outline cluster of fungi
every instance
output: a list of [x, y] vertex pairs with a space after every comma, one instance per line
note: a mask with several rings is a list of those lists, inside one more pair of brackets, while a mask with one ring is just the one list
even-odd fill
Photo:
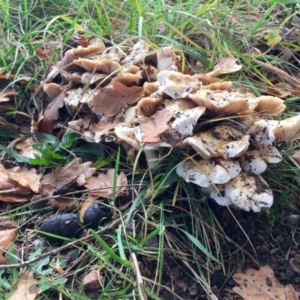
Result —
[[273, 194], [267, 183], [260, 175], [267, 169], [267, 163], [279, 163], [283, 157], [273, 144], [295, 139], [300, 136], [300, 115], [279, 121], [273, 119], [286, 109], [281, 98], [270, 96], [258, 96], [244, 91], [231, 82], [218, 78], [223, 74], [235, 72], [242, 68], [232, 56], [225, 57], [210, 73], [202, 74], [184, 71], [180, 57], [171, 46], [156, 50], [147, 42], [141, 38], [133, 47], [118, 46], [106, 47], [101, 40], [92, 39], [93, 43], [66, 51], [61, 61], [52, 66], [43, 83], [44, 92], [53, 100], [44, 112], [44, 118], [38, 123], [39, 131], [50, 132], [59, 116], [53, 117], [52, 107], [65, 107], [73, 121], [68, 122], [68, 127], [79, 133], [83, 139], [97, 143], [114, 142], [123, 146], [129, 156], [134, 157], [134, 153], [142, 149], [148, 159], [149, 167], [156, 167], [158, 150], [162, 147], [184, 151], [189, 154], [177, 167], [176, 173], [186, 181], [200, 186], [204, 192], [221, 205], [232, 205], [244, 210], [258, 212], [265, 208], [270, 208], [273, 202]]

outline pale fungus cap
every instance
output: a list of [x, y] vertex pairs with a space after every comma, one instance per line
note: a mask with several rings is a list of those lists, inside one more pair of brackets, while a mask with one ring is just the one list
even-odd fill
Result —
[[266, 145], [270, 145], [275, 142], [277, 143], [289, 141], [296, 139], [300, 137], [300, 114], [298, 115], [281, 121], [273, 120], [260, 120], [254, 123], [252, 127], [248, 130], [247, 134], [250, 134], [258, 143]]
[[168, 95], [173, 99], [178, 99], [187, 97], [193, 91], [200, 87], [200, 83], [196, 76], [187, 75], [174, 71], [160, 71], [157, 76], [159, 87], [159, 92], [161, 93], [163, 92]]
[[212, 184], [223, 184], [227, 182], [231, 179], [237, 176], [241, 170], [238, 161], [219, 159], [217, 160], [211, 160], [189, 161], [185, 161], [179, 164], [176, 169], [177, 174], [181, 177], [187, 182], [191, 182], [198, 185], [202, 187], [208, 187]]
[[237, 130], [229, 126], [221, 125], [220, 126], [216, 126], [211, 129], [204, 132], [199, 132], [192, 136], [185, 139], [182, 145], [189, 145], [202, 157], [206, 159], [223, 157], [225, 159], [238, 157], [247, 151], [250, 143], [249, 141], [250, 135], [245, 135]]
[[273, 194], [271, 190], [265, 181], [261, 176], [257, 175], [251, 175], [245, 172], [241, 172], [234, 178], [225, 184], [225, 196], [231, 200], [233, 204], [243, 210], [248, 211], [260, 212], [262, 208], [263, 209], [267, 209], [271, 207], [273, 203]]
[[239, 162], [243, 170], [248, 173], [258, 175], [265, 171], [267, 167], [267, 163], [279, 163], [282, 159], [281, 155], [277, 148], [271, 145], [264, 145], [256, 144], [252, 143], [251, 146], [246, 153], [239, 157]]
[[256, 98], [251, 93], [245, 94], [241, 94], [237, 92], [230, 92], [226, 90], [222, 91], [217, 91], [205, 89], [202, 89], [193, 94], [189, 94], [189, 98], [191, 98], [194, 102], [200, 106], [206, 107], [209, 114], [216, 115], [244, 114], [248, 112], [251, 108], [253, 102], [257, 103]]

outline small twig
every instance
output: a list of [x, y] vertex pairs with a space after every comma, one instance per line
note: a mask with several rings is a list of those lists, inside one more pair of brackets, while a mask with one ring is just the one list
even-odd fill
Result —
[[[94, 238], [92, 234], [90, 234], [86, 236], [69, 243], [40, 255], [37, 257], [33, 259], [22, 262], [18, 264], [4, 265], [0, 265], [0, 270], [6, 269], [10, 269], [14, 268], [18, 269], [29, 266], [29, 265], [42, 259], [49, 256], [54, 255], [73, 246], [77, 245], [83, 242], [86, 242]], [[96, 232], [98, 234], [102, 234], [113, 228], [117, 227], [122, 221], [121, 217], [110, 224]]]

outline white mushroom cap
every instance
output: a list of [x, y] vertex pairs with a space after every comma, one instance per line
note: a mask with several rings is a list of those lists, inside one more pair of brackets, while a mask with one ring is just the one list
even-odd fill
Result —
[[131, 125], [127, 123], [119, 123], [115, 128], [115, 133], [120, 140], [123, 141], [127, 143], [134, 148], [134, 149], [139, 150], [141, 147], [140, 143], [137, 140], [135, 134], [135, 129], [131, 127]]
[[265, 181], [261, 176], [253, 175], [243, 172], [241, 172], [234, 178], [225, 184], [225, 196], [231, 200], [233, 204], [242, 209], [246, 211], [250, 211], [259, 212], [264, 208], [270, 208], [273, 203], [273, 195], [271, 190]]
[[247, 151], [249, 144], [250, 135], [245, 135], [230, 126], [221, 125], [213, 128], [207, 131], [198, 133], [190, 137], [186, 138], [183, 142], [184, 145], [188, 145], [192, 146], [194, 150], [198, 152], [199, 155], [206, 159], [222, 157], [226, 159], [240, 156]]
[[178, 99], [187, 97], [191, 92], [200, 87], [200, 83], [196, 76], [187, 75], [174, 71], [162, 71], [158, 73], [157, 77], [159, 85], [159, 92], [163, 92], [168, 95], [173, 99]]
[[300, 113], [299, 115], [287, 119], [282, 121], [272, 120], [261, 120], [254, 123], [252, 127], [248, 130], [247, 134], [250, 134], [258, 143], [266, 145], [270, 145], [274, 142], [279, 143], [285, 141], [290, 141], [296, 139], [300, 137]]
[[180, 112], [176, 113], [174, 117], [174, 121], [171, 122], [170, 129], [161, 136], [164, 141], [174, 146], [177, 146], [181, 144], [185, 138], [191, 135], [196, 125], [199, 118], [203, 115], [205, 111], [205, 107], [197, 107], [195, 108], [194, 108], [184, 112]]
[[202, 187], [208, 187], [212, 184], [223, 184], [227, 182], [231, 179], [235, 177], [241, 170], [238, 162], [229, 160], [220, 159], [218, 160], [201, 160], [196, 162], [192, 161], [187, 161], [183, 162], [177, 166], [176, 170], [177, 174], [181, 177], [187, 182], [192, 182]]
[[254, 145], [252, 143], [251, 147], [254, 149], [249, 150], [239, 158], [239, 161], [242, 168], [245, 172], [253, 174], [258, 175], [265, 171], [267, 167], [267, 162], [270, 163], [278, 163], [280, 162], [282, 158], [280, 153], [276, 147], [269, 145], [267, 146], [258, 144]]

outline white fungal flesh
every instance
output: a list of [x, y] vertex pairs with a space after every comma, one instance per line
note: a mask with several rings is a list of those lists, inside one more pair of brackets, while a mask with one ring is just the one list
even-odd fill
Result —
[[271, 207], [273, 203], [273, 195], [271, 190], [261, 176], [251, 175], [244, 172], [240, 172], [236, 177], [225, 184], [225, 196], [229, 198], [236, 206], [246, 211], [251, 211], [258, 212], [262, 209], [267, 209]]

